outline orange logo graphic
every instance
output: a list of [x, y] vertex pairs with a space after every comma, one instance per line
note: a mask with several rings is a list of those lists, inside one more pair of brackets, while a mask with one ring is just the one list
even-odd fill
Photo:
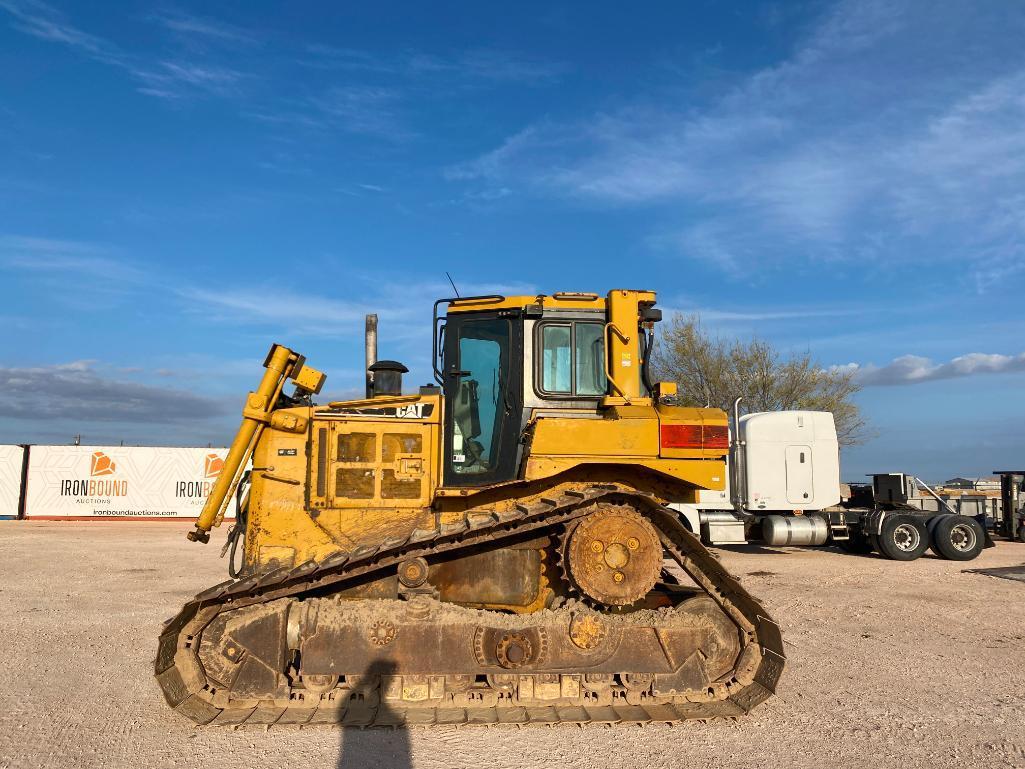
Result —
[[217, 478], [223, 468], [224, 462], [217, 454], [208, 454], [205, 459], [204, 476], [206, 478]]
[[112, 475], [115, 471], [116, 465], [114, 461], [102, 451], [97, 451], [92, 454], [91, 461], [91, 469], [90, 473], [92, 477]]

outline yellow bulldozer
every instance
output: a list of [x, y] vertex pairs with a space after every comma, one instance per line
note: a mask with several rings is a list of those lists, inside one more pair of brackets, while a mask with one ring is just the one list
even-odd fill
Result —
[[771, 696], [785, 664], [779, 627], [666, 505], [694, 501], [699, 490], [724, 488], [730, 428], [723, 410], [674, 406], [675, 385], [649, 381], [654, 324], [661, 319], [653, 291], [613, 290], [605, 296], [584, 293], [450, 298], [434, 303], [433, 384], [403, 393], [401, 363], [377, 360], [369, 368], [367, 398], [314, 404], [326, 378], [288, 347], [272, 346], [259, 387], [245, 401], [242, 425], [189, 540], [206, 543], [234, 499], [239, 513], [228, 537], [230, 579], [199, 594], [166, 624], [159, 639], [155, 675], [171, 708], [200, 724], [338, 723], [347, 725], [661, 722], [738, 717]]

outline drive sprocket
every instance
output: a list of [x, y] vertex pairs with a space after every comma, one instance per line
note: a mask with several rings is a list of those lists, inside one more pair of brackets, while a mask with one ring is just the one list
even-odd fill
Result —
[[614, 607], [628, 606], [643, 598], [655, 585], [660, 575], [663, 559], [662, 545], [654, 528], [640, 513], [627, 505], [600, 505], [593, 513], [573, 523], [567, 530], [562, 547], [562, 562], [565, 578], [584, 596], [594, 602]]

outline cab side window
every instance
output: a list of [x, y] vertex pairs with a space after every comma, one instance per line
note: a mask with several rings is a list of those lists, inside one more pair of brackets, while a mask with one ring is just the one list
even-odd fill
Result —
[[566, 323], [545, 323], [540, 325], [537, 382], [538, 389], [543, 393], [558, 397], [593, 397], [605, 395], [607, 388], [605, 369], [604, 328], [602, 323], [585, 322], [570, 322]]
[[548, 393], [572, 394], [571, 347], [572, 325], [559, 325], [549, 324], [542, 327], [542, 374], [541, 389]]

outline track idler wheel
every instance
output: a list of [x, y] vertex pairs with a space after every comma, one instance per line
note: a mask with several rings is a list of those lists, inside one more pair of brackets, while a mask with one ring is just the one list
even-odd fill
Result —
[[579, 520], [567, 532], [564, 545], [564, 564], [566, 575], [573, 586], [589, 599], [598, 604], [616, 607], [628, 606], [643, 598], [655, 585], [660, 575], [663, 559], [662, 545], [655, 529], [649, 521], [631, 507], [620, 505], [602, 505], [593, 513]]

